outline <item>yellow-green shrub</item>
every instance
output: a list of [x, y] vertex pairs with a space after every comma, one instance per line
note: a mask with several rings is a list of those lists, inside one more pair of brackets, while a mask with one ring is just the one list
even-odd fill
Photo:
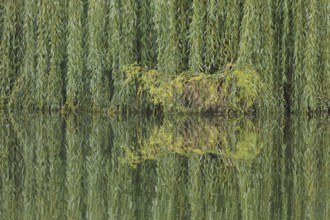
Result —
[[140, 111], [148, 109], [154, 110], [161, 109], [165, 112], [176, 112], [223, 113], [233, 111], [239, 113], [244, 113], [251, 112], [259, 101], [259, 94], [263, 86], [259, 76], [255, 71], [249, 69], [228, 71], [211, 75], [203, 73], [197, 74], [192, 74], [188, 72], [184, 72], [178, 75], [164, 74], [156, 70], [145, 70], [138, 66], [135, 65], [124, 68], [123, 72], [125, 79], [122, 83], [121, 90], [113, 103], [118, 106], [122, 107], [121, 109]]

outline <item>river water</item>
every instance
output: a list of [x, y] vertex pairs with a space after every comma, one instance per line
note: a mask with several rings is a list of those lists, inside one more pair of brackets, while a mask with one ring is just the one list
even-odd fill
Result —
[[71, 115], [62, 117], [58, 115], [2, 115], [0, 130], [0, 213], [1, 219], [9, 220], [38, 219], [87, 219], [95, 220], [108, 219], [197, 219], [330, 219], [330, 119], [326, 117], [320, 118], [295, 117], [283, 118], [250, 118], [228, 119], [220, 117], [174, 117], [156, 118], [131, 117], [122, 119], [99, 116]]

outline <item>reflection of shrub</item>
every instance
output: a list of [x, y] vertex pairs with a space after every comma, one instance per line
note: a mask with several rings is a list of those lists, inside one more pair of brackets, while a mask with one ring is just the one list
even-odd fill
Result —
[[[209, 120], [196, 117], [192, 118], [185, 118], [182, 120], [166, 120], [163, 125], [154, 127], [147, 132], [146, 136], [133, 135], [137, 141], [131, 144], [136, 147], [128, 147], [124, 148], [125, 154], [125, 161], [133, 165], [137, 164], [145, 160], [151, 160], [159, 158], [172, 153], [183, 155], [188, 157], [196, 155], [212, 155], [224, 159], [225, 163], [231, 165], [236, 161], [242, 161], [246, 162], [254, 160], [261, 150], [261, 146], [257, 144], [257, 138], [255, 128], [252, 122], [248, 120], [244, 120], [240, 123], [217, 120]], [[126, 140], [125, 143], [132, 143]]]
[[152, 110], [161, 109], [166, 112], [203, 112], [222, 113], [230, 111], [245, 113], [253, 110], [255, 105], [258, 101], [260, 90], [263, 86], [257, 73], [249, 69], [241, 70], [236, 70], [212, 75], [201, 73], [197, 75], [185, 72], [179, 75], [173, 75], [161, 73], [155, 70], [147, 71], [138, 66], [129, 66], [122, 71], [126, 78], [121, 85], [121, 89], [114, 97], [113, 104], [127, 110], [134, 111]]

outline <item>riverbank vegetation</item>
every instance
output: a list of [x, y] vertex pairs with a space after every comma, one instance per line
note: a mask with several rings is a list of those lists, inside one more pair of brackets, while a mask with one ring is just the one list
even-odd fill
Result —
[[[56, 0], [52, 1], [30, 0], [19, 1], [3, 0], [0, 4], [0, 108], [10, 110], [65, 111], [88, 111], [139, 110], [139, 111], [160, 109], [168, 111], [191, 112], [256, 112], [275, 112], [314, 113], [327, 112], [330, 105], [330, 51], [329, 20], [330, 8], [327, 0], [312, 1], [302, 0], [231, 0], [193, 0], [183, 1], [141, 0], [114, 1], [100, 0]], [[127, 74], [127, 68], [132, 70], [132, 66], [143, 69], [138, 75]]]
[[149, 111], [154, 112], [158, 111], [166, 113], [176, 112], [185, 113], [191, 113], [195, 112], [207, 114], [208, 113], [224, 113], [231, 114], [250, 113], [255, 110], [266, 106], [267, 101], [264, 98], [267, 91], [258, 74], [254, 71], [249, 69], [239, 70], [228, 70], [222, 73], [212, 74], [185, 72], [178, 75], [172, 74], [165, 74], [155, 70], [147, 71], [138, 66], [131, 66], [124, 69], [122, 73], [124, 79], [120, 84], [119, 89], [115, 91], [112, 104], [121, 109], [118, 111], [132, 112]]

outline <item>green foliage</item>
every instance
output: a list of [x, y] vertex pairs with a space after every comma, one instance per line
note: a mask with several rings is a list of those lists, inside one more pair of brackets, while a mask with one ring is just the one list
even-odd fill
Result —
[[50, 55], [48, 52], [49, 48], [50, 34], [50, 23], [51, 19], [48, 10], [50, 10], [50, 1], [46, 0], [47, 1], [38, 0], [37, 5], [38, 5], [37, 26], [37, 45], [36, 43], [37, 49], [37, 62], [35, 75], [36, 77], [36, 81], [34, 94], [36, 98], [36, 104], [38, 109], [42, 110], [46, 106], [46, 100], [48, 96], [47, 85], [48, 85], [49, 65]]
[[66, 35], [64, 31], [65, 25], [64, 23], [66, 18], [66, 14], [64, 9], [66, 5], [65, 1], [55, 0], [50, 3], [51, 8], [50, 9], [51, 16], [50, 33], [50, 64], [50, 69], [48, 79], [48, 84], [47, 91], [49, 95], [47, 97], [47, 104], [51, 109], [55, 109], [59, 110], [64, 102], [62, 95], [63, 79], [63, 71], [61, 67], [64, 59], [65, 50], [65, 46], [64, 41]]
[[27, 1], [24, 7], [23, 18], [24, 16], [23, 28], [22, 32], [24, 37], [23, 39], [23, 43], [25, 46], [24, 54], [22, 60], [22, 73], [15, 82], [9, 105], [13, 108], [20, 108], [24, 107], [25, 109], [36, 108], [36, 101], [35, 96], [33, 92], [35, 87], [36, 80], [34, 75], [36, 71], [36, 39], [37, 35], [36, 31], [37, 27], [36, 25], [37, 13], [37, 0], [33, 0], [31, 1]]
[[[205, 35], [205, 42], [204, 61], [205, 67], [204, 72], [213, 73], [221, 68], [225, 63], [226, 57], [224, 53], [224, 47], [222, 44], [225, 28], [224, 29], [225, 24], [226, 2], [225, 0], [210, 0], [208, 4], [206, 4], [206, 11], [205, 9], [206, 14], [205, 33], [202, 34]], [[235, 27], [233, 27], [234, 32], [235, 31]]]
[[264, 1], [258, 0], [255, 1], [251, 0], [244, 1], [244, 11], [242, 25], [242, 32], [238, 60], [238, 66], [251, 65], [260, 73], [261, 78], [268, 88], [269, 92], [264, 94], [265, 98], [269, 102], [265, 102], [263, 107], [266, 112], [274, 108], [273, 85], [274, 60], [273, 59], [273, 36], [271, 12], [271, 0]]
[[[30, 109], [37, 109], [45, 111], [71, 111], [80, 110], [93, 111], [106, 110], [130, 101], [135, 109], [146, 108], [153, 110], [166, 106], [167, 110], [178, 108], [182, 111], [228, 111], [222, 101], [224, 92], [214, 92], [224, 78], [230, 78], [228, 74], [229, 66], [236, 66], [237, 70], [245, 71], [247, 66], [256, 71], [265, 88], [257, 106], [264, 112], [278, 112], [282, 114], [286, 110], [299, 114], [328, 112], [329, 104], [330, 71], [329, 54], [329, 8], [327, 0], [312, 1], [300, 0], [207, 0], [166, 1], [160, 0], [129, 0], [125, 1], [117, 0], [110, 1], [102, 0], [31, 0], [19, 1], [1, 0], [0, 8], [0, 108], [13, 110]], [[137, 100], [133, 100], [136, 96], [127, 98], [137, 88], [130, 88], [124, 68], [135, 63], [142, 67], [156, 72], [145, 73], [145, 77], [134, 81], [145, 82], [151, 89], [145, 88]], [[155, 89], [159, 85], [149, 83], [148, 74], [151, 78], [156, 77], [161, 88]], [[240, 107], [238, 111], [246, 111], [247, 106]], [[237, 87], [237, 82], [233, 79], [232, 88]], [[241, 101], [234, 101], [231, 110]], [[163, 93], [166, 88], [171, 91]], [[200, 79], [195, 74], [201, 74]]]
[[105, 55], [104, 47], [105, 49], [104, 40], [104, 30], [105, 2], [102, 0], [97, 0], [99, 1], [94, 1], [89, 4], [88, 19], [89, 41], [89, 51], [87, 63], [88, 69], [90, 76], [91, 80], [90, 87], [91, 85], [92, 104], [92, 108], [96, 110], [101, 109], [110, 105], [110, 98], [109, 79], [107, 75], [104, 70], [105, 62]]
[[143, 133], [136, 123], [132, 128], [128, 122], [122, 122], [122, 128], [116, 127], [116, 129], [127, 130], [133, 131], [134, 134], [129, 136], [121, 135], [125, 138], [119, 142], [126, 146], [122, 149], [124, 162], [134, 166], [148, 160], [158, 160], [170, 154], [178, 154], [189, 158], [198, 157], [207, 157], [207, 155], [220, 156], [228, 167], [241, 162], [245, 164], [251, 164], [260, 154], [264, 145], [258, 143], [255, 125], [248, 119], [232, 121], [221, 120], [225, 118], [212, 118], [188, 117], [178, 117], [166, 117], [161, 125], [155, 124], [146, 128]]
[[264, 96], [266, 90], [265, 85], [261, 80], [259, 76], [255, 71], [247, 69], [242, 70], [237, 70], [230, 72], [225, 75], [225, 79], [223, 87], [223, 91], [225, 91], [224, 95], [226, 99], [228, 107], [226, 107], [227, 111], [231, 110], [241, 112], [246, 112], [251, 111], [257, 104], [260, 109], [261, 104], [266, 101]]
[[23, 4], [20, 2], [16, 3], [15, 1], [6, 0], [2, 2], [0, 7], [2, 14], [0, 20], [1, 24], [0, 26], [1, 30], [0, 47], [0, 108], [3, 109], [7, 106], [12, 89], [15, 82], [18, 76], [21, 59], [22, 48], [21, 45], [21, 18], [22, 8]]
[[223, 37], [221, 38], [222, 44], [220, 45], [222, 45], [220, 57], [223, 61], [222, 60], [222, 65], [226, 64], [227, 63], [235, 63], [237, 59], [238, 53], [240, 33], [241, 19], [240, 20], [241, 12], [241, 0], [233, 0], [231, 1], [227, 1], [227, 5], [225, 6], [226, 8], [224, 9], [225, 13], [223, 21], [224, 22], [224, 26]]
[[202, 71], [203, 71], [203, 50], [204, 46], [205, 18], [205, 1], [201, 0], [193, 0], [192, 7], [193, 11], [192, 20], [190, 26], [190, 33], [189, 37], [190, 41], [190, 63], [189, 61], [191, 72], [196, 73]]
[[[317, 81], [317, 98], [318, 102], [317, 106], [320, 107], [320, 111], [325, 111], [330, 108], [330, 38], [330, 34], [329, 29], [330, 24], [329, 20], [327, 16], [330, 12], [330, 8], [326, 0], [323, 0], [318, 3], [317, 12], [318, 10], [317, 25], [317, 44], [319, 49], [318, 53], [317, 70], [317, 77], [315, 85]], [[323, 28], [327, 26], [328, 28]]]
[[[182, 218], [207, 219], [225, 219], [231, 216], [235, 219], [244, 219], [274, 216], [297, 219], [308, 217], [315, 219], [327, 219], [329, 202], [330, 154], [328, 147], [330, 142], [330, 126], [329, 119], [291, 116], [287, 122], [280, 118], [255, 119], [229, 120], [218, 117], [195, 117], [167, 118], [161, 123], [139, 117], [135, 117], [122, 120], [100, 117], [96, 115], [91, 118], [72, 114], [63, 119], [57, 114], [7, 114], [0, 117], [0, 130], [1, 216], [6, 219], [42, 218], [74, 219], [85, 218], [102, 219], [103, 217], [129, 219], [175, 219], [180, 214]], [[273, 205], [279, 207], [282, 211], [272, 209]], [[286, 212], [293, 207], [292, 212]]]
[[153, 19], [154, 13], [153, 0], [142, 0], [140, 3], [138, 13], [139, 13], [138, 26], [138, 41], [139, 49], [138, 47], [139, 58], [141, 66], [151, 68], [156, 68], [156, 61], [157, 57], [156, 48], [157, 44], [156, 43], [156, 38], [157, 36], [154, 29], [155, 23]]
[[121, 86], [120, 95], [115, 98], [115, 104], [124, 109], [136, 111], [153, 110], [161, 108], [165, 112], [198, 112], [205, 113], [209, 112], [218, 113], [230, 112], [241, 113], [246, 113], [252, 111], [256, 105], [262, 103], [261, 94], [265, 86], [256, 72], [248, 69], [229, 71], [219, 74], [210, 75], [201, 73], [195, 75], [185, 72], [178, 75], [166, 75], [154, 70], [144, 70], [138, 66], [134, 65], [124, 68], [123, 73], [126, 77]]
[[167, 73], [173, 74], [179, 71], [179, 61], [180, 57], [179, 42], [179, 38], [177, 28], [177, 20], [176, 20], [178, 5], [182, 2], [174, 0], [165, 1], [161, 0], [154, 0], [155, 13], [155, 17], [154, 17], [157, 36], [157, 43], [158, 47], [157, 52], [157, 59], [158, 67], [162, 72]]
[[83, 28], [82, 24], [83, 8], [83, 0], [74, 1], [70, 0], [68, 6], [68, 18], [70, 22], [68, 22], [68, 44], [67, 46], [68, 60], [66, 78], [66, 99], [65, 108], [68, 108], [70, 110], [74, 110], [77, 108], [82, 107], [86, 105], [86, 97], [84, 97], [84, 92], [85, 94], [87, 88], [83, 79], [84, 69], [84, 62], [83, 39]]

